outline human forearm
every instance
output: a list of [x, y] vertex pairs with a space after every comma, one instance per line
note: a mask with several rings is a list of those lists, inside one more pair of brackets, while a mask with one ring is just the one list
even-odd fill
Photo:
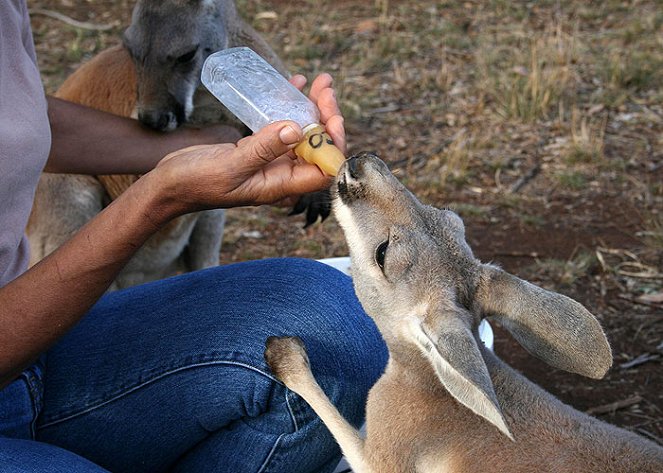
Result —
[[11, 283], [0, 289], [0, 387], [8, 382], [76, 323], [105, 291], [118, 273], [133, 254], [151, 235], [173, 215], [170, 204], [151, 182], [152, 176], [147, 175], [134, 185], [95, 218], [86, 225], [64, 245]]
[[48, 97], [49, 113], [52, 135], [52, 145], [46, 171], [86, 174], [142, 174], [152, 169], [160, 159], [172, 151], [196, 144], [210, 144], [220, 142], [236, 142], [240, 137], [239, 133], [231, 127], [216, 126], [212, 129], [199, 130], [188, 128], [169, 133], [158, 132], [145, 127], [135, 120], [106, 113], [53, 97]]
[[[164, 158], [154, 170], [146, 174], [60, 248], [11, 283], [0, 289], [0, 387], [8, 382], [75, 324], [98, 299], [137, 249], [157, 230], [172, 218], [185, 213], [212, 208], [226, 208], [244, 205], [274, 204], [286, 198], [320, 190], [329, 185], [329, 179], [316, 166], [296, 159], [291, 151], [304, 137], [301, 129], [295, 122], [279, 122], [270, 125], [237, 143], [195, 147], [175, 152]], [[342, 123], [336, 103], [325, 84], [316, 80], [311, 88], [319, 94], [317, 101], [324, 123], [336, 122], [337, 127], [327, 127], [336, 142], [344, 142]]]

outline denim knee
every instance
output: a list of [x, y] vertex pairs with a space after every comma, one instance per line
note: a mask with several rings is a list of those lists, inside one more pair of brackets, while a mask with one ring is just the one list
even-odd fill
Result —
[[[99, 419], [113, 418], [136, 411], [156, 415], [153, 426], [145, 418], [130, 429], [137, 438], [148, 439], [153, 432], [182, 432], [185, 419], [175, 421], [175, 425], [160, 425], [158, 420], [177, 419], [184, 409], [176, 402], [169, 415], [140, 407], [151, 392], [176, 399], [189, 399], [191, 410], [198, 404], [201, 412], [215, 405], [206, 421], [203, 434], [235, 419], [257, 418], [252, 427], [280, 438], [279, 449], [285, 451], [288, 444], [297, 445], [312, 431], [328, 445], [333, 443], [310, 410], [273, 378], [263, 356], [266, 338], [273, 335], [298, 335], [306, 344], [314, 376], [345, 417], [356, 426], [362, 422], [367, 393], [382, 372], [387, 360], [387, 351], [374, 323], [364, 312], [355, 295], [351, 279], [339, 271], [315, 261], [289, 258], [256, 261], [212, 268], [112, 293], [104, 297], [77, 326], [49, 352], [45, 406], [41, 420], [42, 434], [61, 439], [73, 438], [70, 429], [85, 433]], [[233, 398], [237, 403], [220, 402], [219, 393], [232, 394], [228, 388], [232, 384], [238, 391]], [[199, 442], [200, 426], [191, 421], [191, 442]], [[291, 426], [290, 417], [300, 408], [299, 426]], [[288, 411], [283, 411], [283, 399], [294, 400]], [[159, 403], [150, 408], [158, 411], [165, 403]], [[114, 422], [115, 428], [132, 423]], [[203, 415], [191, 415], [190, 419], [202, 419]], [[99, 448], [91, 441], [90, 452]], [[99, 429], [106, 435], [113, 429]], [[276, 471], [295, 471], [292, 467]], [[214, 435], [222, 437], [223, 428]]]
[[335, 269], [313, 260], [296, 258], [281, 258], [256, 261], [234, 265], [223, 270], [209, 269], [198, 277], [198, 291], [205, 293], [208, 301], [235, 300], [236, 307], [223, 307], [224, 331], [230, 330], [232, 336], [241, 336], [241, 344], [235, 343], [213, 326], [219, 322], [219, 315], [208, 305], [196, 314], [198, 339], [209, 337], [210, 347], [232, 347], [233, 354], [253, 364], [257, 363], [266, 369], [262, 355], [266, 339], [273, 335], [296, 335], [304, 339], [314, 372], [324, 376], [332, 373], [351, 381], [364, 392], [375, 382], [382, 372], [387, 360], [386, 347], [373, 321], [365, 313], [355, 294], [351, 278]]
[[306, 346], [314, 376], [331, 400], [351, 422], [357, 425], [363, 421], [365, 403], [368, 392], [383, 372], [388, 356], [386, 346], [372, 319], [365, 313], [355, 294], [351, 278], [335, 269], [315, 261], [300, 259], [292, 259], [285, 262], [300, 281], [296, 297], [311, 300], [318, 308], [310, 313], [308, 323], [294, 324], [278, 335], [296, 335], [303, 339]]
[[[353, 423], [360, 423], [363, 418], [365, 401], [369, 390], [383, 372], [388, 356], [386, 347], [373, 321], [365, 313], [355, 294], [351, 278], [339, 271], [326, 265], [309, 259], [287, 258], [262, 260], [234, 265], [226, 271], [211, 269], [203, 279], [211, 292], [216, 288], [228, 299], [226, 285], [243, 288], [252, 288], [250, 292], [237, 293], [232, 296], [243, 303], [236, 308], [240, 313], [232, 315], [234, 331], [242, 334], [240, 344], [234, 343], [223, 334], [215, 334], [213, 329], [199, 331], [212, 335], [211, 346], [232, 345], [232, 356], [234, 360], [245, 362], [269, 373], [269, 369], [262, 356], [266, 339], [270, 336], [299, 336], [305, 343], [314, 376], [328, 396]], [[231, 280], [227, 279], [229, 274], [233, 275]]]
[[[308, 320], [291, 326], [292, 335], [298, 335], [304, 339], [311, 339], [307, 350], [322, 353], [324, 365], [333, 367], [342, 365], [346, 373], [350, 374], [352, 378], [370, 383], [375, 381], [384, 368], [388, 354], [383, 340], [373, 321], [364, 311], [355, 293], [351, 278], [337, 270], [326, 265], [312, 260], [292, 258], [284, 261], [296, 279], [292, 297], [295, 309], [306, 312]], [[293, 333], [299, 329], [302, 333]]]

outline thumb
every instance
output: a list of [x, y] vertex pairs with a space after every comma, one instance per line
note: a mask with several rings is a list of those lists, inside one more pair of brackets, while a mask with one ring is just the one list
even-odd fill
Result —
[[250, 167], [261, 167], [286, 153], [297, 145], [303, 138], [303, 133], [301, 127], [294, 122], [290, 121], [280, 121], [268, 125], [254, 134], [244, 138], [237, 143], [237, 151], [242, 154], [244, 163]]

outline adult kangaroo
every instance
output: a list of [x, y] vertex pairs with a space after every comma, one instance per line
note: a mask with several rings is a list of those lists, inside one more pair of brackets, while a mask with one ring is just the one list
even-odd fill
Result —
[[[260, 35], [240, 17], [233, 0], [138, 0], [133, 11], [132, 20], [124, 35], [124, 44], [107, 49], [82, 66], [67, 79], [54, 95], [59, 98], [125, 117], [136, 117], [144, 124], [161, 131], [169, 131], [185, 123], [199, 125], [231, 121], [228, 111], [200, 85], [200, 72], [204, 61], [211, 52], [234, 46], [248, 46], [261, 55], [283, 74], [287, 74], [283, 63]], [[134, 175], [87, 176], [44, 173], [40, 181], [28, 229], [32, 253], [32, 265], [49, 254], [140, 177]], [[186, 271], [201, 269], [218, 264], [224, 224], [224, 211], [213, 210], [183, 216], [173, 221], [147, 242], [136, 254], [112, 285], [110, 289], [122, 288]]]

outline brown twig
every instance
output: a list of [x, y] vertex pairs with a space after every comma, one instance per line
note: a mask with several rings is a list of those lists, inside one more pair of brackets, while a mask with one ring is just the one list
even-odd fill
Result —
[[648, 362], [658, 360], [661, 356], [658, 354], [644, 353], [627, 362], [623, 363], [619, 365], [620, 369], [629, 369], [640, 365]]
[[622, 409], [629, 407], [642, 401], [643, 399], [640, 395], [635, 395], [628, 398], [610, 403], [597, 406], [587, 409], [585, 413], [592, 415], [597, 415], [609, 413]]
[[30, 15], [43, 15], [60, 21], [66, 24], [77, 28], [89, 30], [104, 31], [112, 29], [115, 25], [109, 24], [110, 25], [95, 24], [87, 22], [82, 22], [74, 19], [56, 11], [44, 9], [34, 8], [29, 10]]
[[535, 177], [538, 175], [541, 170], [541, 166], [538, 163], [531, 168], [512, 185], [511, 190], [510, 188], [511, 193], [517, 193]]
[[643, 305], [649, 307], [661, 308], [661, 303], [655, 302], [650, 302], [645, 300], [641, 300], [621, 294], [620, 295], [619, 293], [618, 298], [636, 304]]

